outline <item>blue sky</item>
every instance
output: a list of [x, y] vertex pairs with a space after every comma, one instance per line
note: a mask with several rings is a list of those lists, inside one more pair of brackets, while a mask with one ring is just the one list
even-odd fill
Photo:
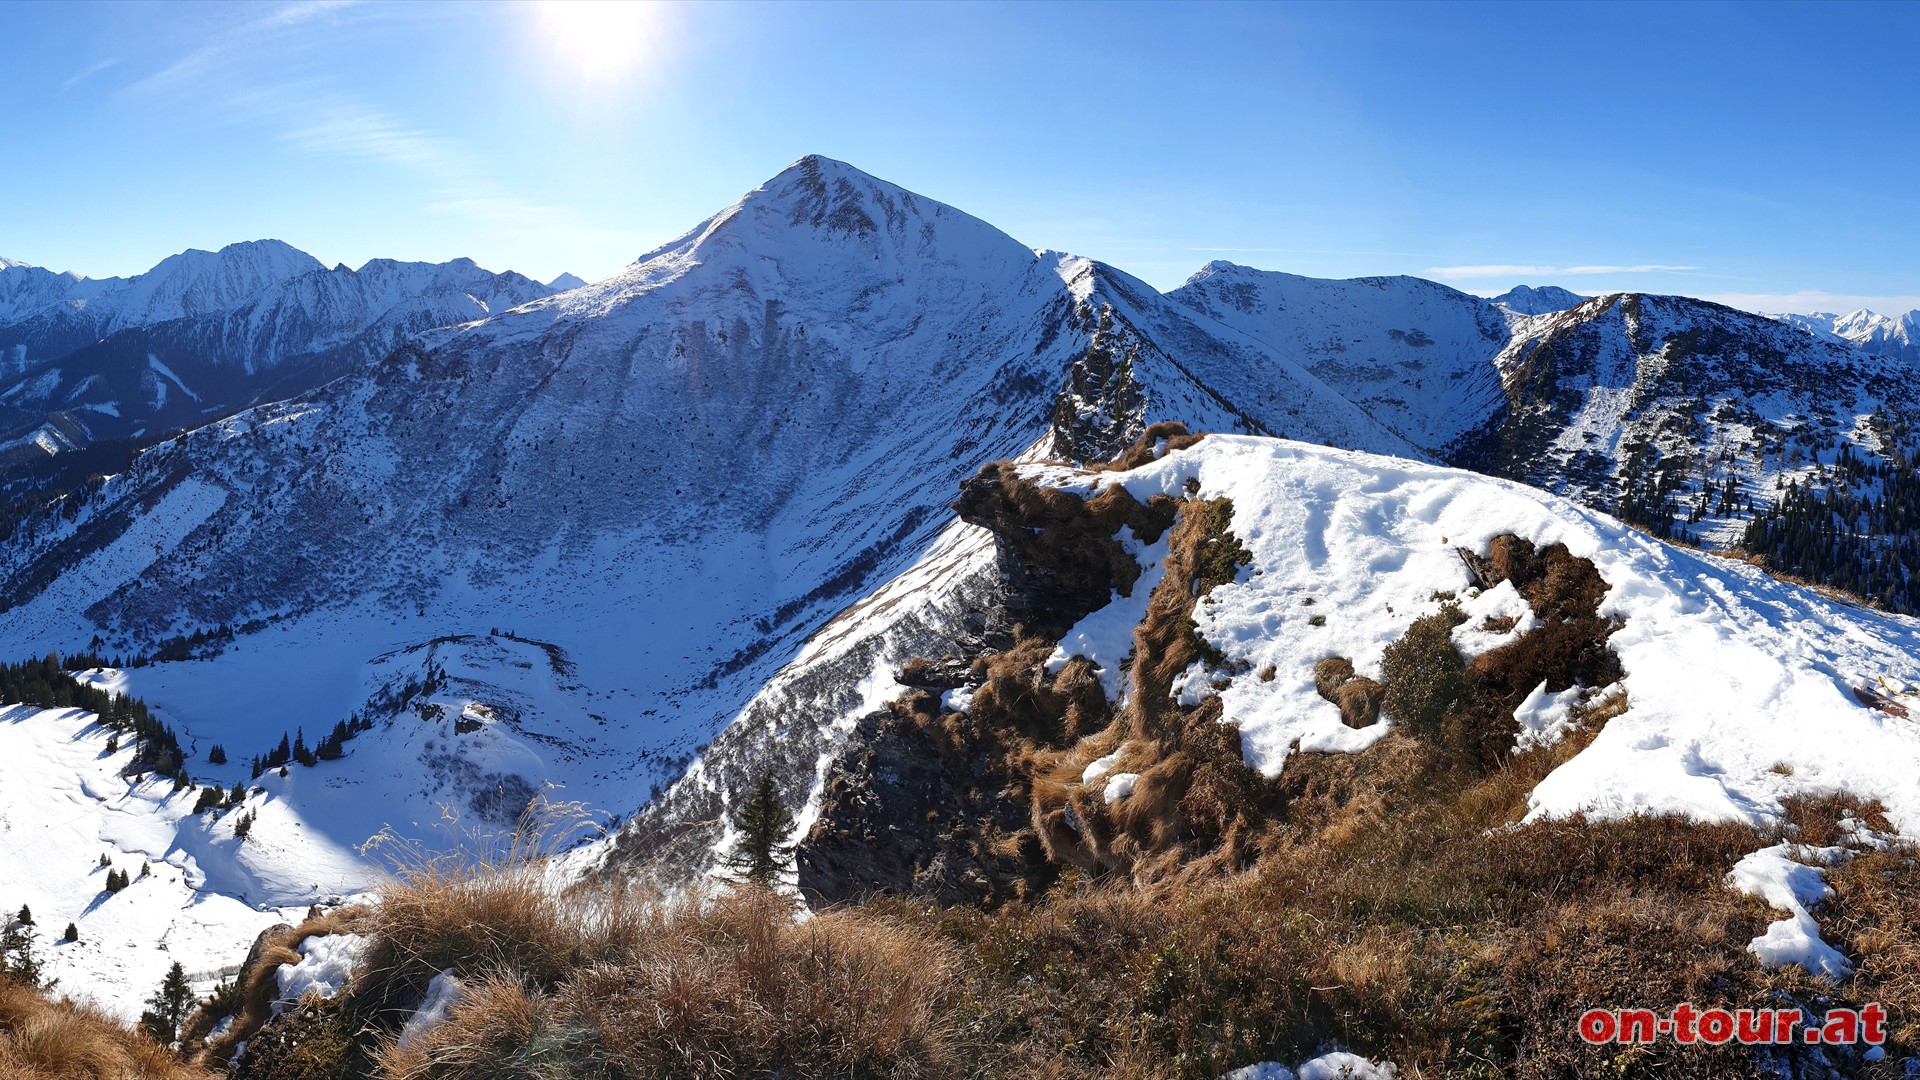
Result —
[[1911, 75], [1920, 5], [966, 5], [284, 3], [246, 4], [0, 4], [0, 68], [10, 75], [0, 122], [0, 255], [94, 275], [135, 273], [176, 250], [273, 236], [334, 262], [468, 256], [493, 269], [601, 277], [729, 203], [805, 153], [822, 153], [985, 218], [1027, 243], [1094, 256], [1169, 288], [1212, 258], [1320, 276], [1415, 273], [1484, 293], [1522, 283], [1686, 293], [1767, 309], [1920, 308], [1920, 80]]

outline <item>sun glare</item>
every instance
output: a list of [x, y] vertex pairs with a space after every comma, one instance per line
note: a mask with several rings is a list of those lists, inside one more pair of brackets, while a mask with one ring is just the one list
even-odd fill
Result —
[[653, 0], [542, 0], [537, 4], [539, 29], [565, 73], [582, 80], [603, 83], [619, 82], [637, 75], [655, 48], [661, 28], [660, 13], [663, 5]]

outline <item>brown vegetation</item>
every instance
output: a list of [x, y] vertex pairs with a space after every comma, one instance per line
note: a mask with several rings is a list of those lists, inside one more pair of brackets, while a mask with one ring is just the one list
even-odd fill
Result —
[[1341, 657], [1331, 657], [1316, 663], [1314, 670], [1316, 690], [1322, 698], [1336, 705], [1340, 710], [1343, 723], [1350, 727], [1360, 728], [1369, 726], [1378, 720], [1386, 695], [1386, 686], [1374, 680], [1356, 675], [1350, 661]]
[[[947, 1013], [954, 986], [948, 948], [924, 931], [884, 916], [832, 911], [797, 923], [790, 902], [751, 887], [702, 905], [668, 906], [611, 894], [534, 902], [493, 931], [489, 945], [470, 956], [437, 956], [474, 983], [443, 1024], [402, 1046], [389, 1037], [375, 1055], [381, 1077], [473, 1078], [598, 1075], [642, 1077], [699, 1076], [883, 1077], [950, 1076], [963, 1071]], [[436, 907], [472, 892], [458, 889], [453, 897], [421, 896], [415, 906]], [[382, 925], [379, 940], [397, 928]]]
[[90, 1006], [54, 999], [39, 990], [0, 977], [0, 1076], [8, 1080], [210, 1080], [212, 1075], [187, 1066], [173, 1053]]
[[[1190, 433], [1184, 424], [1174, 421], [1162, 421], [1147, 427], [1139, 439], [1112, 461], [1088, 466], [1090, 472], [1130, 471], [1155, 460], [1162, 454], [1185, 449], [1201, 442], [1206, 435]], [[1165, 440], [1164, 449], [1158, 445]]]

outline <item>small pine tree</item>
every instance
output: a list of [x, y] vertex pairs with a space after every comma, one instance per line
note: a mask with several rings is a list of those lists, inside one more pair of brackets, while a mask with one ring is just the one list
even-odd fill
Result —
[[66, 943], [77, 943], [79, 939], [79, 932], [76, 923], [70, 921], [64, 932], [63, 939]]
[[737, 806], [732, 817], [732, 824], [740, 838], [734, 851], [727, 861], [727, 867], [744, 880], [764, 885], [772, 883], [792, 856], [794, 845], [786, 842], [794, 826], [793, 817], [780, 797], [770, 772], [763, 770], [757, 775], [750, 796]]
[[16, 917], [16, 921], [26, 926], [31, 926], [35, 925], [29, 905], [23, 904]]
[[149, 862], [143, 860], [140, 876], [142, 879], [151, 876], [152, 872]]
[[195, 1002], [181, 963], [176, 961], [170, 967], [159, 989], [145, 1003], [148, 1009], [141, 1015], [140, 1026], [152, 1039], [164, 1046], [170, 1046], [176, 1041], [180, 1026], [188, 1016]]
[[233, 830], [234, 837], [238, 840], [244, 842], [249, 835], [254, 819], [254, 813], [250, 811], [242, 814], [236, 818]]
[[98, 865], [102, 868], [111, 868], [111, 860], [108, 854], [102, 853], [100, 857]]
[[208, 758], [208, 763], [214, 765], [222, 765], [226, 764], [228, 760], [226, 752], [221, 744], [216, 744], [209, 749]]
[[[9, 920], [4, 932], [0, 932], [0, 974], [31, 987], [40, 986], [41, 970], [36, 953], [36, 934], [31, 921]], [[22, 914], [28, 914], [23, 906]]]

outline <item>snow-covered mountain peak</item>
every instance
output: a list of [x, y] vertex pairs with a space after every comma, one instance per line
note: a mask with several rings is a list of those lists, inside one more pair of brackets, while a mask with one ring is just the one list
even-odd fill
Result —
[[[500, 342], [543, 332], [557, 320], [596, 320], [580, 324], [592, 337], [631, 336], [642, 324], [631, 319], [605, 319], [643, 297], [656, 295], [675, 312], [696, 305], [721, 308], [755, 328], [773, 315], [765, 305], [770, 299], [783, 311], [856, 315], [869, 324], [906, 326], [930, 311], [993, 303], [993, 294], [1058, 288], [1049, 264], [1028, 247], [984, 221], [828, 158], [807, 156], [691, 230], [606, 279], [577, 287], [503, 317], [439, 331], [428, 340], [433, 346], [459, 335]], [[636, 320], [658, 317], [650, 301]], [[836, 334], [830, 320], [809, 332]]]
[[1525, 285], [1518, 285], [1502, 294], [1491, 298], [1491, 302], [1504, 307], [1520, 315], [1539, 315], [1571, 309], [1586, 301], [1587, 297], [1556, 286], [1533, 287]]
[[1850, 344], [1871, 354], [1899, 359], [1911, 364], [1920, 363], [1920, 309], [1895, 316], [1884, 315], [1863, 307], [1845, 314], [1826, 312], [1772, 314], [1768, 317], [1798, 328], [1819, 337], [1836, 339]]
[[570, 291], [588, 284], [586, 280], [569, 272], [563, 272], [545, 284], [550, 288], [558, 292]]
[[130, 280], [124, 288], [101, 298], [101, 302], [112, 302], [114, 309], [107, 329], [146, 325], [184, 316], [229, 310], [253, 299], [269, 286], [326, 268], [316, 258], [279, 240], [260, 240], [229, 244], [216, 252], [193, 249], [165, 258], [151, 270]]

